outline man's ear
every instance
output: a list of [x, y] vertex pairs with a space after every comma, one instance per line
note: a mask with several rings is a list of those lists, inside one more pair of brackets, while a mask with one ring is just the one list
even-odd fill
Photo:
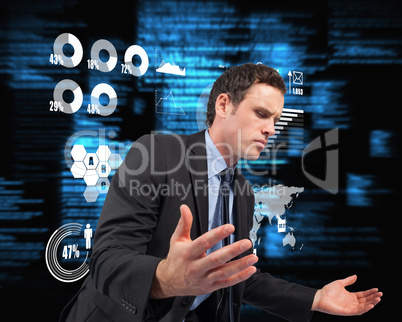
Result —
[[228, 106], [230, 103], [230, 99], [227, 93], [221, 93], [217, 98], [216, 100], [215, 107], [216, 116], [218, 116], [221, 118], [225, 119], [228, 112]]

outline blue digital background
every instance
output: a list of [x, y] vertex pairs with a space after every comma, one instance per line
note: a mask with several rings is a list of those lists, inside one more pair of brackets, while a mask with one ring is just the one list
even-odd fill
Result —
[[[169, 131], [177, 133], [193, 133], [204, 127], [202, 112], [211, 83], [228, 67], [248, 62], [261, 62], [278, 69], [288, 86], [288, 70], [304, 73], [303, 95], [285, 94], [285, 108], [303, 110], [297, 126], [290, 127], [275, 139], [277, 143], [284, 142], [287, 148], [279, 149], [275, 166], [270, 160], [238, 165], [244, 169], [270, 169], [270, 174], [262, 177], [243, 171], [251, 184], [280, 184], [305, 188], [285, 214], [289, 226], [295, 227], [296, 247], [281, 246], [283, 236], [277, 233], [275, 221], [270, 225], [265, 218], [258, 233], [261, 243], [256, 247], [260, 259], [258, 266], [281, 278], [315, 287], [355, 273], [359, 276], [355, 290], [378, 287], [385, 293], [383, 301], [369, 314], [346, 319], [352, 321], [397, 321], [399, 316], [394, 295], [401, 286], [397, 276], [399, 193], [400, 161], [399, 86], [402, 75], [402, 7], [398, 1], [323, 1], [318, 5], [311, 2], [289, 1], [285, 3], [248, 1], [113, 1], [106, 7], [98, 3], [79, 1], [19, 1], [6, 1], [0, 12], [0, 86], [2, 102], [1, 126], [2, 132], [2, 166], [0, 172], [0, 288], [2, 306], [14, 314], [12, 321], [38, 320], [55, 322], [62, 308], [80, 287], [81, 282], [63, 283], [54, 279], [47, 269], [44, 255], [47, 242], [54, 231], [65, 223], [90, 223], [96, 234], [96, 226], [105, 195], [99, 195], [96, 202], [88, 203], [83, 196], [85, 182], [72, 176], [68, 142], [83, 144], [88, 152], [96, 152], [101, 141], [123, 157], [129, 147], [138, 137], [151, 131]], [[334, 128], [339, 128], [339, 192], [334, 195], [316, 186], [305, 177], [301, 166], [302, 150], [310, 141]], [[83, 107], [73, 115], [48, 111], [55, 84], [66, 78], [78, 82], [84, 94]], [[66, 31], [78, 37], [84, 49], [84, 57], [77, 67], [70, 69], [49, 64], [55, 38]], [[109, 83], [118, 95], [118, 105], [114, 113], [106, 117], [88, 114], [85, 107], [90, 101], [91, 90], [99, 83]], [[118, 64], [109, 74], [89, 69], [86, 64], [93, 43], [100, 39], [108, 39], [118, 51]], [[138, 77], [120, 73], [125, 50], [134, 43], [144, 48], [149, 58], [149, 67], [145, 75]], [[307, 170], [322, 179], [325, 173], [325, 150], [305, 158]], [[155, 103], [171, 93], [185, 115], [157, 113]], [[241, 321], [281, 321], [276, 317], [244, 305]], [[173, 62], [186, 69], [186, 77], [155, 72], [162, 60]], [[312, 321], [345, 321], [345, 318], [315, 314]]]

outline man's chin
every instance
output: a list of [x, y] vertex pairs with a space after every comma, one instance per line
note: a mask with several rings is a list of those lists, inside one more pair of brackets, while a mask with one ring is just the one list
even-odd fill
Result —
[[262, 147], [262, 145], [254, 143], [247, 148], [243, 154], [243, 159], [253, 161], [257, 160], [260, 156], [261, 152], [263, 151], [265, 147]]
[[250, 161], [254, 161], [256, 160], [260, 157], [260, 153], [255, 153], [257, 154], [250, 154], [243, 156], [243, 159], [250, 160]]

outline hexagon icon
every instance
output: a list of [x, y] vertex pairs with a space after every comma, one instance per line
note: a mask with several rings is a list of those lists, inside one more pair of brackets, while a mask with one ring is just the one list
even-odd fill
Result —
[[96, 154], [98, 157], [99, 161], [108, 161], [109, 158], [111, 154], [111, 152], [108, 146], [106, 145], [100, 145], [97, 150]]
[[96, 169], [97, 172], [99, 176], [100, 177], [104, 178], [109, 176], [110, 172], [111, 172], [111, 168], [108, 162], [104, 161], [100, 161]]
[[106, 194], [109, 188], [110, 184], [108, 178], [99, 178], [98, 183], [97, 181], [96, 187], [99, 193], [102, 194]]
[[83, 161], [85, 165], [88, 170], [92, 170], [96, 169], [97, 166], [99, 162], [98, 158], [95, 153], [87, 153], [87, 154], [84, 159], [84, 161]]
[[70, 153], [74, 161], [83, 161], [85, 157], [87, 152], [86, 151], [83, 145], [74, 145]]
[[84, 178], [84, 176], [86, 172], [86, 168], [83, 162], [79, 161], [75, 161], [70, 169], [71, 173], [73, 174], [74, 178]]
[[97, 171], [93, 169], [89, 170], [87, 170], [84, 176], [84, 179], [87, 185], [90, 186], [95, 186], [99, 178]]
[[96, 201], [99, 194], [99, 193], [96, 187], [94, 186], [87, 186], [83, 194], [87, 202], [94, 202]]
[[120, 154], [116, 153], [112, 153], [109, 158], [108, 162], [112, 170], [113, 169], [117, 169], [121, 164], [123, 162], [121, 157]]

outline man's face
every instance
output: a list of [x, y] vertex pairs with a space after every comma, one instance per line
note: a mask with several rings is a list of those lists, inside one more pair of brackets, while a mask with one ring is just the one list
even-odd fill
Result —
[[268, 137], [275, 134], [274, 124], [279, 121], [282, 111], [284, 103], [284, 96], [281, 91], [267, 84], [260, 83], [254, 85], [250, 88], [242, 102], [235, 109], [232, 103], [228, 104], [229, 112], [223, 123], [224, 124], [225, 142], [229, 144], [232, 148], [236, 158], [242, 158], [250, 160], [256, 160], [267, 145], [268, 141]]

